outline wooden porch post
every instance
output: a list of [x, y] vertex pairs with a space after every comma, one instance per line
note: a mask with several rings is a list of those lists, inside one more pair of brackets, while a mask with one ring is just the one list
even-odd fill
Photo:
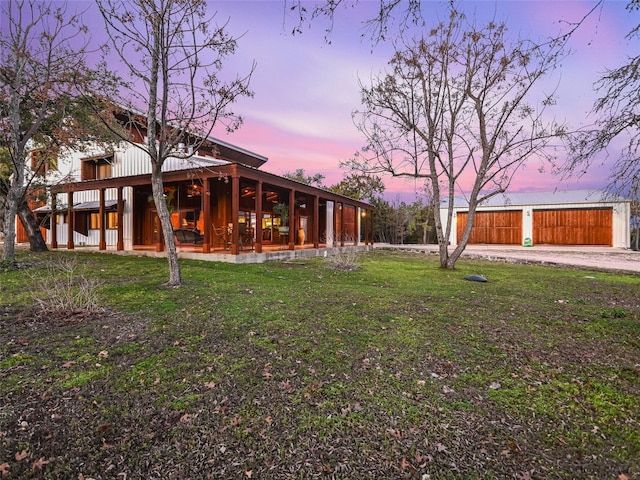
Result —
[[254, 248], [256, 253], [262, 253], [262, 246], [263, 232], [262, 228], [263, 208], [262, 202], [263, 192], [263, 183], [259, 180], [256, 186], [256, 199], [255, 203], [256, 213], [256, 227], [255, 234], [256, 236]]
[[364, 244], [368, 246], [369, 240], [369, 211], [366, 209], [363, 210], [364, 230]]
[[67, 249], [71, 250], [74, 249], [73, 233], [74, 231], [74, 216], [75, 214], [73, 210], [73, 192], [67, 192], [67, 199], [68, 205], [67, 210], [68, 234], [67, 245]]
[[58, 249], [57, 234], [57, 195], [52, 193], [51, 206], [50, 224], [51, 240], [51, 249]]
[[235, 173], [232, 177], [232, 186], [231, 190], [232, 202], [231, 200], [232, 208], [232, 226], [231, 254], [236, 255], [240, 254], [239, 243], [239, 227], [240, 187], [239, 189], [240, 181], [240, 177]]
[[355, 239], [353, 244], [357, 246], [360, 242], [362, 227], [363, 218], [363, 214], [364, 210], [359, 207], [355, 207], [356, 222], [354, 235]]
[[341, 202], [340, 205], [340, 246], [343, 247], [344, 245], [344, 203]]
[[289, 192], [289, 219], [288, 250], [294, 250], [295, 246], [295, 190], [291, 189]]
[[204, 239], [202, 249], [202, 253], [210, 253], [212, 240], [212, 230], [211, 207], [210, 178], [205, 178], [203, 184], [202, 199], [203, 205], [204, 227]]
[[121, 185], [117, 190], [117, 251], [124, 251], [124, 245], [123, 222], [124, 203], [123, 196], [123, 188]]
[[105, 207], [105, 188], [100, 188], [99, 193], [99, 221], [100, 225], [99, 240], [99, 250], [106, 250], [106, 242]]
[[337, 245], [338, 224], [337, 219], [338, 203], [336, 201], [332, 201], [333, 207], [332, 211], [333, 211], [332, 217], [333, 231], [333, 235], [332, 242], [331, 246], [333, 247], [337, 246]]
[[319, 248], [319, 196], [313, 196], [313, 217], [312, 236], [312, 240], [315, 249]]
[[370, 226], [370, 235], [369, 237], [370, 241], [370, 245], [374, 245], [374, 237], [375, 233], [374, 226], [374, 209], [370, 210], [369, 220]]

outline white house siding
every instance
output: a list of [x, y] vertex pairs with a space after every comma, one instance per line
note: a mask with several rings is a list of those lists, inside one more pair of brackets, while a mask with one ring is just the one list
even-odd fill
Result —
[[[82, 152], [70, 152], [59, 160], [59, 172], [51, 172], [49, 179], [50, 183], [57, 183], [62, 179], [75, 182], [81, 181], [82, 160], [87, 158], [103, 155], [113, 155], [111, 178], [129, 176], [151, 174], [151, 164], [147, 153], [139, 148], [129, 145], [110, 152], [100, 149], [89, 149]], [[163, 166], [163, 172], [193, 168], [213, 168], [217, 165], [227, 164], [227, 161], [206, 157], [193, 157], [189, 159], [184, 159], [168, 157]], [[133, 189], [126, 186], [123, 190], [124, 207], [123, 224], [124, 249], [133, 249]], [[99, 246], [99, 230], [90, 230], [86, 236], [74, 231], [74, 244], [80, 246]], [[86, 202], [99, 201], [99, 190], [74, 192], [73, 201], [75, 205]], [[66, 245], [68, 238], [68, 225], [62, 222], [62, 214], [58, 217], [57, 234], [57, 240], [60, 245]], [[106, 230], [106, 240], [107, 246], [115, 246], [117, 242], [117, 230]], [[67, 203], [67, 194], [58, 194], [56, 199], [59, 212], [64, 213]], [[105, 190], [105, 201], [117, 200], [117, 189], [113, 188]], [[52, 241], [50, 229], [47, 234], [47, 243]]]
[[[132, 223], [133, 213], [133, 187], [124, 187], [123, 192], [124, 207], [123, 214], [123, 229], [124, 245], [125, 249], [133, 249], [133, 227]], [[58, 244], [65, 245], [68, 239], [68, 224], [62, 222], [66, 217], [66, 212], [67, 194], [58, 194], [57, 199], [58, 210], [57, 237]], [[99, 246], [100, 232], [98, 229], [89, 229], [87, 236], [74, 231], [74, 244], [78, 246]], [[99, 201], [99, 191], [83, 191], [74, 193], [74, 204], [77, 204], [94, 201]], [[113, 246], [117, 245], [117, 229], [106, 229], [106, 242], [107, 246]], [[117, 189], [111, 188], [105, 190], [105, 201], [117, 201]], [[47, 242], [51, 243], [52, 239], [50, 228], [47, 233]]]
[[[539, 210], [593, 209], [612, 208], [612, 246], [618, 248], [630, 248], [630, 202], [623, 199], [617, 200], [608, 200], [601, 191], [580, 191], [554, 192], [543, 192], [528, 194], [508, 194], [491, 199], [488, 205], [479, 206], [477, 210], [484, 212], [512, 210], [522, 210], [522, 245], [534, 240], [534, 211]], [[457, 198], [454, 209], [453, 223], [450, 238], [450, 245], [457, 245], [457, 212], [468, 212], [468, 204], [462, 199]], [[444, 205], [441, 209], [441, 218], [445, 229], [447, 220], [447, 209]], [[604, 200], [598, 201], [599, 197]]]

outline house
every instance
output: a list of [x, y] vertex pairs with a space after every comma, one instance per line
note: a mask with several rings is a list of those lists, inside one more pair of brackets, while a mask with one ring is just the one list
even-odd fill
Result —
[[[278, 176], [259, 169], [267, 162], [268, 158], [212, 137], [197, 142], [197, 151], [191, 146], [181, 144], [163, 166], [164, 191], [179, 250], [207, 254], [225, 254], [226, 261], [235, 261], [231, 257], [247, 252], [258, 254], [274, 251], [283, 259], [283, 251], [318, 250], [324, 247], [356, 245], [370, 246], [373, 241], [373, 207], [366, 203]], [[124, 141], [120, 147], [108, 151], [70, 152], [40, 168], [46, 172], [51, 194], [47, 204], [35, 209], [51, 248], [85, 246], [123, 251], [164, 250], [163, 240], [151, 188], [151, 163], [143, 150]], [[138, 125], [129, 131], [134, 143], [145, 143], [145, 129]], [[277, 213], [276, 204], [288, 205], [288, 214]], [[283, 217], [288, 217], [288, 229], [283, 228]]]
[[[478, 205], [469, 243], [474, 244], [550, 245], [584, 245], [629, 248], [630, 236], [630, 201], [609, 195], [599, 190], [576, 190], [529, 193], [509, 193], [499, 194]], [[468, 220], [468, 202], [462, 198], [455, 198], [450, 243], [455, 246], [460, 240]], [[446, 222], [447, 205], [442, 205], [441, 210], [442, 219]]]

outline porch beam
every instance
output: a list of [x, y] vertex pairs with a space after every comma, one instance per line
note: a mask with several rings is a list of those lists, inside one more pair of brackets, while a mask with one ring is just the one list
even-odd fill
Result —
[[51, 206], [50, 224], [51, 240], [51, 249], [58, 249], [57, 232], [57, 195], [52, 193]]
[[344, 209], [344, 203], [340, 202], [340, 247], [344, 247], [345, 240], [344, 229], [344, 218], [345, 214]]
[[203, 203], [204, 229], [204, 239], [202, 247], [202, 253], [210, 253], [211, 250], [212, 238], [211, 204], [210, 181], [210, 178], [203, 179], [203, 187], [201, 199]]
[[255, 200], [256, 218], [256, 224], [255, 235], [256, 235], [254, 248], [256, 253], [262, 253], [262, 246], [263, 232], [262, 228], [263, 208], [263, 204], [262, 200], [263, 194], [263, 182], [258, 179], [256, 186]]
[[68, 201], [67, 214], [68, 235], [67, 244], [67, 249], [71, 250], [74, 249], [74, 243], [73, 239], [74, 233], [74, 221], [73, 200], [73, 193], [71, 190], [67, 195], [67, 203]]
[[105, 188], [101, 188], [99, 191], [99, 222], [100, 226], [99, 237], [99, 250], [106, 250], [106, 242], [105, 207]]
[[232, 175], [232, 185], [231, 192], [232, 202], [231, 200], [232, 208], [232, 231], [231, 250], [231, 254], [236, 255], [240, 254], [239, 241], [239, 219], [240, 197], [240, 179], [238, 175]]
[[315, 248], [319, 248], [319, 196], [315, 195], [313, 198], [313, 214], [312, 237], [312, 241]]
[[294, 250], [295, 246], [295, 240], [294, 236], [295, 230], [295, 190], [291, 189], [289, 192], [289, 222], [288, 245], [288, 250]]
[[124, 230], [123, 222], [124, 208], [123, 191], [123, 187], [121, 186], [117, 188], [117, 251], [124, 251]]

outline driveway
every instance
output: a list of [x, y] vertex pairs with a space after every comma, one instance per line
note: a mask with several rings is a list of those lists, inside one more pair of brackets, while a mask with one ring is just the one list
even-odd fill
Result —
[[[556, 265], [575, 266], [612, 271], [620, 271], [640, 273], [640, 252], [609, 247], [563, 246], [542, 246], [526, 247], [506, 245], [469, 245], [462, 254], [463, 257], [522, 263], [532, 263], [544, 265]], [[386, 248], [419, 251], [438, 254], [438, 245], [406, 245], [374, 244], [376, 248]]]

